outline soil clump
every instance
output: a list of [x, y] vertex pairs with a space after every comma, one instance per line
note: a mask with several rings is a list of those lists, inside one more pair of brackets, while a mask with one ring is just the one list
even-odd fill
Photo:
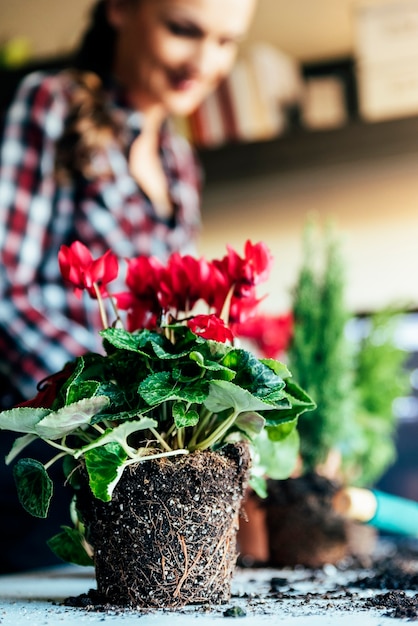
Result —
[[264, 504], [266, 511], [266, 519], [269, 547], [269, 565], [275, 567], [301, 565], [312, 568], [318, 568], [328, 564], [335, 564], [348, 556], [364, 557], [373, 550], [376, 535], [374, 529], [349, 520], [333, 509], [333, 498], [341, 486], [337, 483], [315, 473], [310, 473], [300, 477], [283, 480], [269, 480], [267, 487], [268, 495]]

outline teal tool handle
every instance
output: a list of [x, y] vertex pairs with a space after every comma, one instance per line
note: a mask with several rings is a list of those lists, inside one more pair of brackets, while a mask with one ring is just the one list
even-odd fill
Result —
[[418, 536], [418, 502], [378, 491], [373, 489], [372, 492], [376, 498], [377, 506], [375, 514], [372, 519], [370, 519], [368, 523], [383, 531], [391, 532], [411, 536]]

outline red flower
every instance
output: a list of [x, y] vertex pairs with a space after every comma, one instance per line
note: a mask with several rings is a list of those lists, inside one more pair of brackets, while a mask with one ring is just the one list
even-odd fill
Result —
[[204, 338], [213, 340], [224, 343], [227, 341], [233, 341], [234, 336], [229, 328], [225, 325], [223, 321], [213, 314], [210, 315], [198, 315], [187, 321], [187, 325], [195, 334]]
[[267, 280], [273, 263], [273, 258], [267, 246], [263, 242], [253, 245], [248, 239], [245, 245], [245, 260], [248, 272], [253, 285], [256, 285]]
[[225, 299], [232, 290], [232, 298], [229, 322], [235, 322], [242, 321], [251, 313], [258, 302], [255, 298], [254, 287], [268, 278], [273, 259], [267, 247], [264, 243], [253, 244], [248, 240], [245, 245], [245, 255], [243, 259], [228, 245], [228, 254], [220, 261], [213, 260], [213, 264], [223, 276], [223, 286], [218, 288], [215, 303], [215, 312], [220, 315]]
[[93, 299], [97, 297], [94, 285], [96, 285], [102, 295], [107, 295], [106, 287], [108, 283], [115, 279], [118, 273], [118, 264], [117, 257], [109, 250], [102, 256], [94, 260], [89, 250], [81, 242], [76, 241], [69, 247], [62, 245], [58, 254], [58, 260], [61, 273], [65, 280], [72, 284], [74, 288], [75, 295], [80, 298], [84, 288]]
[[170, 258], [167, 265], [167, 270], [163, 277], [160, 289], [160, 303], [165, 311], [173, 310], [175, 316], [181, 311], [186, 313], [191, 310], [198, 300], [202, 299], [207, 302], [208, 289], [210, 284], [211, 274], [211, 265], [204, 259], [197, 259], [189, 255], [182, 256], [177, 253], [173, 253]]
[[128, 267], [126, 283], [130, 291], [114, 294], [117, 305], [120, 309], [128, 311], [127, 325], [130, 332], [143, 328], [151, 329], [155, 328], [161, 315], [160, 295], [160, 287], [165, 271], [163, 264], [157, 258], [141, 256], [134, 259], [128, 260]]
[[257, 298], [255, 287], [250, 287], [246, 292], [245, 297], [233, 295], [230, 306], [229, 317], [229, 324], [232, 326], [238, 324], [245, 324], [249, 319], [254, 318], [256, 308], [257, 308], [263, 298]]
[[293, 317], [291, 312], [287, 314], [277, 316], [269, 315], [259, 315], [248, 320], [244, 323], [234, 326], [234, 331], [237, 336], [249, 338], [255, 342], [264, 357], [277, 359], [287, 350], [293, 335]]
[[128, 267], [126, 283], [131, 292], [139, 299], [143, 299], [147, 300], [154, 299], [158, 302], [158, 294], [160, 289], [160, 285], [166, 270], [164, 266], [157, 258], [153, 257], [140, 256], [128, 261]]
[[230, 278], [219, 263], [216, 261], [212, 261], [210, 265], [210, 276], [206, 284], [203, 298], [210, 308], [213, 308], [215, 314], [219, 317], [223, 309], [226, 300], [233, 286]]
[[272, 265], [273, 259], [266, 245], [262, 242], [254, 245], [248, 240], [245, 244], [245, 257], [241, 258], [230, 246], [227, 247], [228, 253], [221, 261], [214, 262], [229, 279], [230, 284], [235, 286], [235, 295], [245, 297], [248, 288], [259, 284], [267, 279]]

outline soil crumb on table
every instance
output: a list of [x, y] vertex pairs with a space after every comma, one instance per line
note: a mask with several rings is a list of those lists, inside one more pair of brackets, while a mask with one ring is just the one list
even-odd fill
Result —
[[392, 609], [383, 615], [396, 618], [411, 618], [416, 619], [418, 616], [418, 594], [411, 597], [406, 595], [405, 591], [393, 590], [366, 600], [365, 605], [367, 607], [382, 609]]
[[[413, 543], [411, 551], [392, 539], [383, 539], [378, 550], [366, 567], [357, 559], [346, 559], [336, 566], [330, 565], [315, 569], [299, 566], [279, 569], [266, 567], [262, 569], [237, 568], [235, 575], [235, 585], [230, 605], [212, 603], [204, 605], [196, 604], [177, 609], [176, 613], [200, 615], [210, 614], [215, 618], [233, 618], [262, 616], [299, 617], [340, 615], [355, 612], [363, 614], [371, 613], [382, 617], [413, 621], [418, 620], [418, 552], [416, 548], [418, 541]], [[145, 609], [141, 607], [124, 607], [112, 605], [95, 590], [91, 589], [87, 594], [65, 600], [65, 605], [87, 611], [103, 612], [112, 615], [135, 611], [137, 615], [158, 611], [166, 613], [168, 609]]]

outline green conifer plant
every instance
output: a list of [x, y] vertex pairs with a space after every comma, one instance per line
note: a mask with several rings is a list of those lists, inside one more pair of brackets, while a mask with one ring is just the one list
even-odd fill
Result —
[[348, 436], [348, 426], [354, 417], [354, 369], [352, 349], [345, 332], [349, 315], [344, 300], [345, 274], [338, 241], [329, 227], [319, 245], [316, 241], [317, 229], [310, 222], [304, 232], [304, 256], [302, 266], [294, 289], [292, 307], [294, 319], [294, 334], [288, 353], [289, 363], [301, 383], [309, 392], [316, 402], [317, 408], [299, 422], [298, 429], [300, 436], [300, 451], [304, 472], [313, 471], [325, 461], [330, 451]]

